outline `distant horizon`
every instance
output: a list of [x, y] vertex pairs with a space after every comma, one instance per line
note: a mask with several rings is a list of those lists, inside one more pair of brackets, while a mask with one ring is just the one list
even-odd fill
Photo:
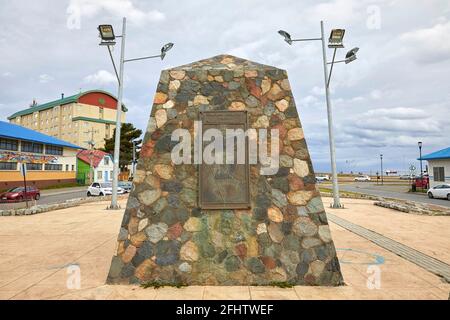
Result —
[[[224, 53], [287, 70], [293, 94], [315, 171], [329, 171], [329, 148], [321, 47], [318, 42], [298, 42], [288, 45], [278, 33], [280, 29], [288, 31], [293, 38], [320, 36], [320, 20], [324, 21], [325, 32], [327, 36], [332, 28], [345, 28], [344, 49], [337, 50], [336, 59], [341, 60], [349, 49], [358, 47], [357, 60], [349, 64], [340, 63], [334, 67], [330, 87], [335, 132], [337, 171], [376, 172], [380, 167], [379, 154], [384, 154], [384, 168], [406, 172], [411, 163], [419, 168], [417, 141], [423, 141], [423, 155], [449, 146], [450, 128], [450, 98], [447, 79], [450, 68], [450, 47], [445, 40], [450, 32], [450, 6], [448, 1], [438, 0], [431, 5], [422, 1], [365, 3], [357, 1], [306, 1], [280, 0], [275, 7], [271, 2], [254, 3], [234, 0], [211, 2], [206, 0], [184, 3], [172, 0], [156, 3], [131, 0], [104, 1], [84, 0], [45, 0], [38, 2], [2, 2], [0, 22], [3, 32], [0, 38], [0, 49], [3, 55], [0, 63], [0, 120], [27, 106], [35, 99], [40, 103], [56, 100], [63, 92], [67, 95], [92, 89], [101, 89], [117, 96], [117, 80], [106, 47], [99, 46], [98, 25], [103, 23], [112, 24], [116, 34], [120, 34], [122, 17], [127, 16], [127, 31], [126, 58], [157, 54], [166, 42], [175, 43], [163, 61], [156, 59], [126, 63], [123, 102], [128, 107], [127, 121], [145, 132], [161, 70], [182, 65]], [[120, 49], [116, 44], [113, 53], [117, 63]], [[331, 61], [333, 50], [327, 49], [327, 58]], [[208, 15], [198, 15], [206, 10]], [[12, 16], [10, 12], [21, 12]]]

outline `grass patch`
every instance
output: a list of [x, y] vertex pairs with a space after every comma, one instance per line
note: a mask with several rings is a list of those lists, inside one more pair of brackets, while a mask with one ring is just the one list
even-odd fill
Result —
[[166, 282], [158, 280], [154, 280], [152, 281], [148, 281], [142, 284], [141, 285], [142, 288], [151, 288], [158, 289], [166, 286], [169, 287], [174, 287], [178, 288], [187, 287], [188, 285], [184, 283]]
[[41, 189], [44, 190], [60, 189], [63, 188], [80, 187], [84, 186], [77, 183], [66, 183], [64, 184], [58, 184], [50, 186]]
[[[339, 191], [339, 194], [343, 196], [347, 195], [348, 196], [361, 196], [362, 194], [360, 193], [348, 191]], [[332, 194], [332, 189], [325, 188], [321, 187], [319, 187], [319, 191], [322, 193], [327, 193]]]
[[428, 190], [429, 189], [425, 189], [425, 187], [422, 191], [419, 187], [418, 189], [415, 190], [417, 191], [408, 190], [408, 193], [414, 193], [412, 194], [417, 193], [422, 193], [426, 194]]
[[283, 288], [293, 288], [295, 284], [294, 284], [290, 282], [278, 282], [274, 281], [276, 282], [271, 282], [267, 284], [252, 284], [252, 286], [267, 286]]

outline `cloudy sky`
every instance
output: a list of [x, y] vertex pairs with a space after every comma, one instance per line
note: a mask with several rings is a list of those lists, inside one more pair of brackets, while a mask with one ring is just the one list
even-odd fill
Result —
[[[160, 70], [224, 53], [287, 69], [316, 171], [329, 170], [328, 138], [320, 43], [316, 42], [287, 45], [277, 33], [280, 28], [289, 31], [293, 37], [318, 37], [320, 32], [319, 21], [324, 19], [327, 37], [331, 28], [346, 28], [345, 48], [338, 51], [338, 58], [343, 58], [347, 49], [359, 46], [358, 60], [348, 65], [340, 64], [335, 66], [331, 83], [332, 101], [335, 123], [338, 170], [375, 172], [379, 167], [379, 154], [383, 152], [386, 169], [407, 170], [410, 163], [417, 164], [417, 141], [424, 141], [424, 154], [450, 146], [450, 1], [379, 0], [365, 1], [357, 0], [313, 1], [284, 0], [270, 1], [242, 0], [211, 1], [205, 0], [180, 1], [170, 0], [147, 1], [137, 0], [66, 0], [12, 1], [0, 0], [0, 119], [4, 120], [14, 112], [28, 106], [34, 97], [41, 103], [59, 98], [62, 92], [67, 96], [83, 90], [98, 88], [117, 94], [117, 86], [106, 48], [98, 46], [97, 24], [112, 23], [119, 34], [122, 16], [127, 16], [127, 58], [156, 54], [165, 42], [174, 42], [175, 46], [163, 62], [156, 59], [126, 64], [124, 100], [129, 110], [126, 120], [145, 130]], [[118, 47], [114, 53], [118, 57]]]

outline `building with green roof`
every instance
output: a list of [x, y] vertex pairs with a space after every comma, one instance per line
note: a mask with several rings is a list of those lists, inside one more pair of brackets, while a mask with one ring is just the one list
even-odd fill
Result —
[[[112, 137], [115, 126], [117, 107], [117, 99], [114, 95], [102, 90], [90, 90], [66, 97], [62, 94], [60, 99], [40, 104], [34, 102], [30, 107], [16, 112], [7, 118], [10, 122], [45, 134], [85, 148], [89, 148], [89, 142], [93, 141], [95, 148], [100, 148], [104, 146], [104, 140]], [[125, 123], [126, 113], [127, 109], [122, 105], [123, 112], [120, 119]]]

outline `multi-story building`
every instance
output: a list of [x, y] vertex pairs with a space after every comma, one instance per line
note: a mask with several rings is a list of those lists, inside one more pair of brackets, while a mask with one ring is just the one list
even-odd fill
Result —
[[[109, 93], [101, 90], [91, 90], [67, 97], [62, 95], [60, 99], [42, 104], [33, 103], [29, 108], [19, 111], [8, 117], [10, 122], [54, 137], [85, 148], [90, 148], [89, 142], [93, 138], [94, 148], [100, 148], [104, 147], [104, 139], [112, 137], [114, 130], [116, 121], [117, 99]], [[125, 122], [125, 112], [122, 112], [121, 121]], [[127, 111], [125, 107], [121, 106], [123, 111]]]
[[23, 176], [21, 175], [19, 163], [25, 163], [27, 170], [27, 179], [30, 186], [44, 187], [57, 184], [76, 183], [77, 161], [77, 153], [81, 148], [78, 146], [61, 140], [8, 122], [0, 121], [0, 190], [21, 186], [23, 182]]

